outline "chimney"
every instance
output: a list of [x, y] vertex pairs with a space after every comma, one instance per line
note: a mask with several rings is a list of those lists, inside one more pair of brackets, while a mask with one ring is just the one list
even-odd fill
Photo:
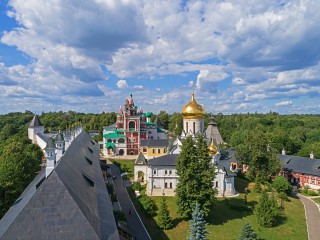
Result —
[[312, 150], [310, 153], [310, 158], [313, 159], [314, 159], [314, 154]]
[[282, 151], [282, 155], [286, 155], [286, 151], [283, 147]]

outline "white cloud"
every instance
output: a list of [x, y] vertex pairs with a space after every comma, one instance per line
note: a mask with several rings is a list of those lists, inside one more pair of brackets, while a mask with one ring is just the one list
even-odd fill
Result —
[[276, 103], [275, 106], [287, 106], [292, 105], [292, 101], [288, 100], [289, 101], [284, 101]]
[[247, 85], [247, 82], [241, 78], [237, 77], [233, 79], [232, 82], [233, 84], [238, 85]]
[[119, 80], [116, 84], [119, 89], [123, 89], [128, 88], [128, 85], [126, 80]]
[[145, 88], [141, 85], [134, 85], [134, 87], [133, 88], [137, 90], [142, 90]]
[[228, 77], [228, 74], [225, 72], [224, 67], [220, 66], [211, 66], [210, 68], [206, 69], [201, 69], [199, 75], [198, 73], [196, 85], [199, 90], [209, 92], [215, 92], [216, 90], [217, 83], [222, 81], [223, 80]]
[[[49, 101], [61, 101], [58, 96], [64, 96], [64, 100], [74, 104], [71, 98], [115, 95], [116, 89], [105, 88], [107, 78], [130, 79], [130, 86], [137, 90], [148, 88], [148, 84], [140, 85], [133, 78], [144, 78], [158, 83], [149, 87], [168, 94], [155, 97], [153, 92], [148, 101], [157, 103], [177, 100], [176, 109], [185, 102], [182, 92], [177, 93], [165, 81], [167, 76], [177, 75], [182, 86], [187, 86], [190, 79], [196, 81], [196, 90], [201, 91], [200, 100], [205, 96], [212, 100], [223, 99], [225, 103], [223, 109], [230, 112], [234, 110], [253, 107], [250, 103], [270, 100], [270, 106], [275, 106], [274, 102], [282, 103], [301, 96], [319, 99], [320, 75], [320, 36], [317, 24], [320, 20], [316, 0], [281, 1], [238, 0], [222, 1], [217, 0], [207, 1], [159, 1], [97, 0], [88, 2], [81, 0], [60, 1], [48, 0], [44, 3], [34, 0], [25, 1], [13, 0], [8, 2], [10, 9], [7, 15], [19, 22], [17, 27], [0, 34], [0, 42], [14, 47], [30, 58], [29, 65], [13, 65], [0, 64], [0, 92], [11, 98], [37, 96], [44, 106]], [[118, 88], [125, 89], [129, 87], [126, 80], [119, 80], [116, 84]], [[6, 57], [2, 56], [1, 61], [5, 62]]]

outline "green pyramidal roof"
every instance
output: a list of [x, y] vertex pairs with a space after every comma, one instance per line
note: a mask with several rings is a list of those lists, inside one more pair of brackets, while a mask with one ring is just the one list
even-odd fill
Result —
[[151, 117], [153, 115], [152, 112], [148, 112], [144, 115], [147, 117]]

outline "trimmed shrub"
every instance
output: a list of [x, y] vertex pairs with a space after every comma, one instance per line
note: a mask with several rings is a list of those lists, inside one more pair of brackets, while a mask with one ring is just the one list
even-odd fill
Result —
[[141, 190], [141, 186], [139, 182], [133, 182], [132, 187], [133, 190], [136, 191], [140, 191]]
[[113, 210], [113, 212], [116, 218], [121, 224], [126, 225], [127, 225], [127, 221], [125, 217], [125, 215], [122, 211], [118, 210]]
[[316, 191], [312, 190], [308, 190], [308, 193], [306, 193], [310, 196], [318, 196], [318, 193]]

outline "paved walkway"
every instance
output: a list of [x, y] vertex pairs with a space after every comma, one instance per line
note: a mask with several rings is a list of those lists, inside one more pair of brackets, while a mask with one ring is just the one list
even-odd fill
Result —
[[319, 240], [320, 238], [320, 211], [317, 204], [308, 198], [300, 194], [297, 194], [297, 195], [302, 202], [303, 202], [305, 210], [307, 224], [308, 234], [308, 239], [311, 240]]
[[122, 211], [125, 215], [127, 220], [128, 226], [129, 229], [134, 233], [137, 240], [151, 240], [151, 239], [141, 220], [134, 207], [131, 201], [127, 191], [125, 187], [125, 184], [121, 177], [119, 169], [115, 165], [108, 162], [108, 164], [110, 167], [112, 176], [116, 176], [116, 179], [113, 180], [115, 191]]

